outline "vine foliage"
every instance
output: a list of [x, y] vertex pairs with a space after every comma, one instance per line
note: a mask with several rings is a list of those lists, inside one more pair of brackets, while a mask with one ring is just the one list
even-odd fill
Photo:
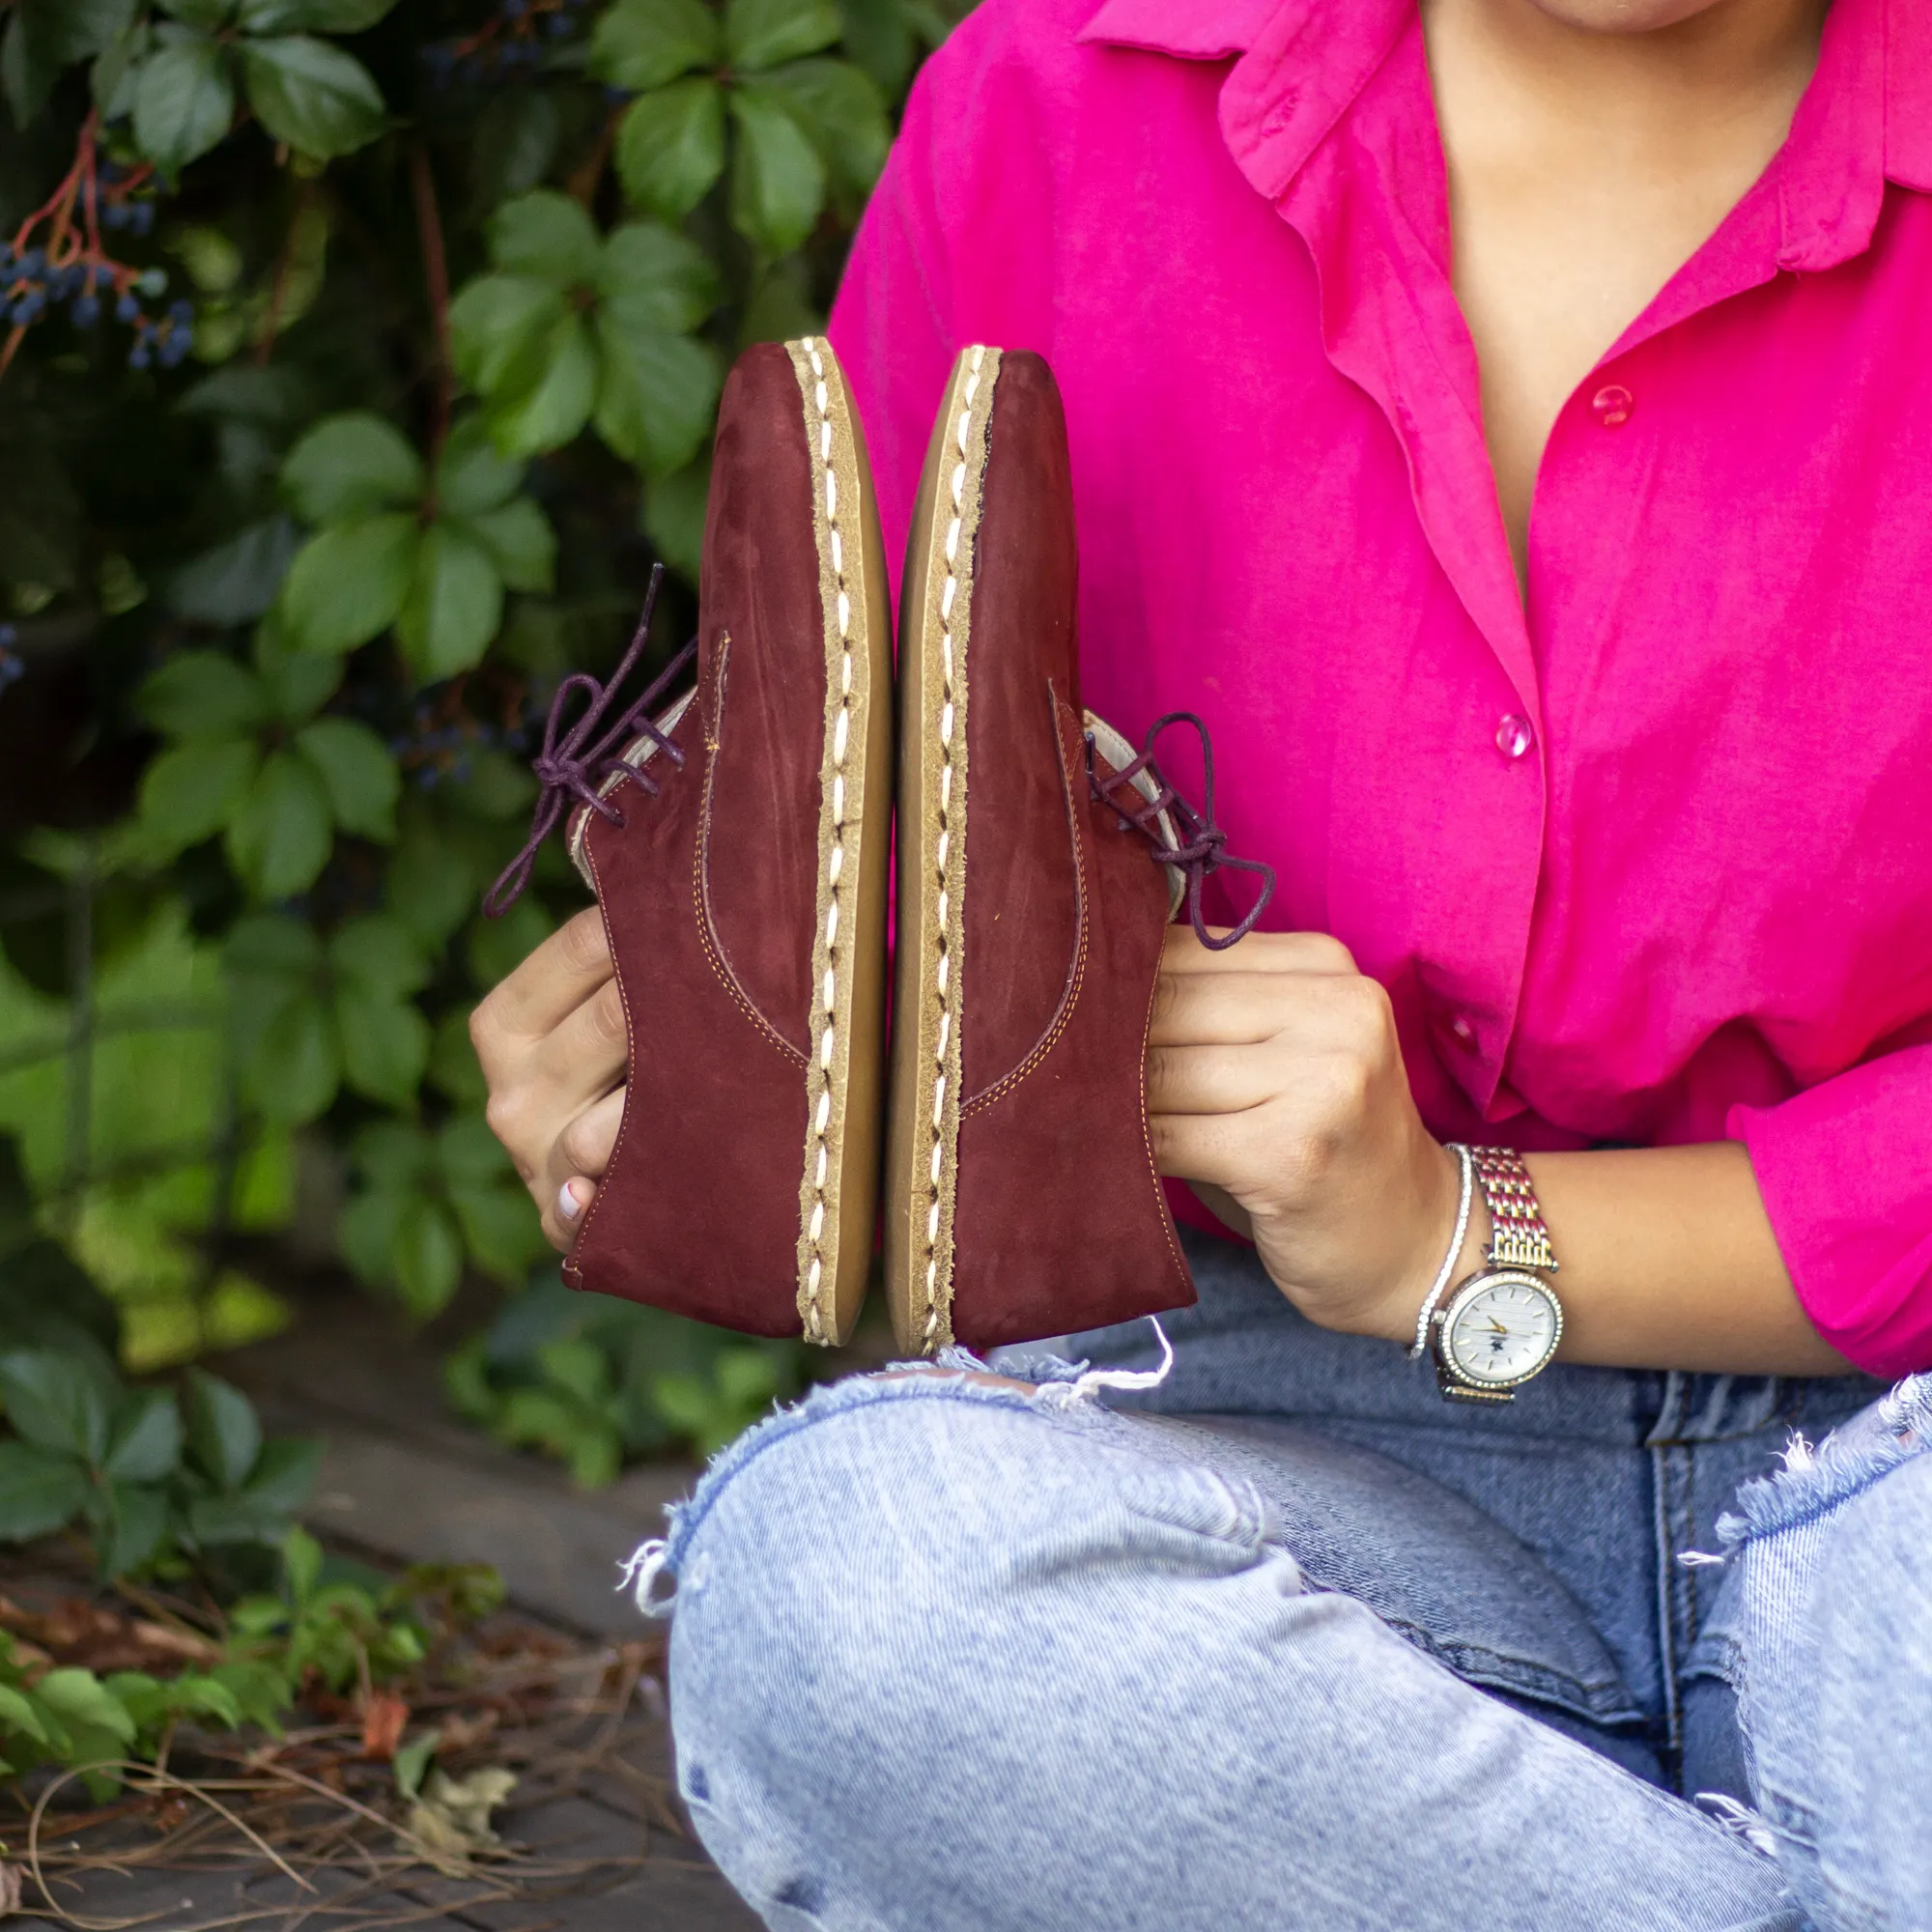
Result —
[[[53, 1253], [31, 1361], [0, 1384], [16, 1462], [33, 1450], [48, 1514], [68, 1504], [108, 1551], [188, 1548], [213, 1509], [191, 1422], [211, 1397], [128, 1393], [89, 1348], [138, 1377], [274, 1324], [277, 1242], [330, 1247], [368, 1284], [427, 1319], [473, 1273], [520, 1291], [547, 1256], [526, 1192], [486, 1128], [465, 1018], [479, 995], [582, 897], [554, 850], [510, 919], [482, 922], [480, 893], [517, 845], [533, 790], [524, 761], [561, 676], [614, 662], [656, 561], [672, 571], [652, 650], [663, 663], [690, 625], [712, 426], [724, 370], [743, 345], [817, 328], [915, 65], [951, 24], [941, 0], [0, 0], [0, 1134], [14, 1137], [32, 1196], [30, 1247]], [[551, 1321], [543, 1371], [471, 1353], [461, 1379], [477, 1413], [522, 1390], [516, 1437], [548, 1443], [598, 1473], [659, 1427], [603, 1391], [665, 1383], [672, 1435], [712, 1432], [724, 1409], [790, 1383], [790, 1365], [736, 1366], [719, 1385], [623, 1368], [636, 1344], [591, 1323], [564, 1349]], [[29, 1374], [99, 1408], [69, 1451], [27, 1391]], [[109, 1314], [74, 1342], [50, 1307], [70, 1279], [99, 1283]], [[588, 1405], [596, 1449], [567, 1448], [528, 1389]], [[109, 1504], [122, 1478], [143, 1489], [139, 1536]]]

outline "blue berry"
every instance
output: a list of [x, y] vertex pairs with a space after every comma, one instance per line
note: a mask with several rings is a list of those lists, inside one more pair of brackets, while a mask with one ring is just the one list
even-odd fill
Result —
[[17, 642], [17, 633], [14, 626], [10, 623], [0, 623], [0, 649], [10, 649]]
[[153, 202], [143, 201], [132, 204], [129, 213], [129, 225], [133, 234], [139, 237], [146, 237], [152, 232], [155, 216], [155, 210]]
[[129, 223], [129, 211], [128, 205], [119, 201], [108, 202], [101, 214], [102, 224], [109, 230], [124, 230]]
[[170, 305], [169, 318], [177, 327], [185, 327], [192, 324], [194, 316], [193, 303], [189, 300], [182, 298]]
[[573, 29], [573, 23], [566, 14], [559, 13], [552, 15], [547, 24], [547, 30], [553, 39], [560, 39], [568, 35]]
[[92, 293], [76, 298], [72, 303], [71, 312], [72, 321], [77, 327], [90, 327], [99, 320], [100, 306], [98, 298]]
[[141, 319], [141, 309], [137, 298], [131, 293], [124, 293], [119, 298], [116, 305], [116, 315], [118, 320], [124, 324], [134, 324]]
[[44, 251], [39, 248], [29, 250], [21, 256], [18, 265], [19, 274], [29, 278], [39, 278], [45, 270], [45, 259]]
[[128, 366], [135, 370], [146, 370], [151, 366], [152, 356], [148, 343], [145, 339], [138, 341], [129, 354]]
[[159, 358], [162, 368], [172, 368], [178, 366], [187, 355], [192, 346], [192, 333], [185, 330], [179, 330], [171, 334], [160, 350]]

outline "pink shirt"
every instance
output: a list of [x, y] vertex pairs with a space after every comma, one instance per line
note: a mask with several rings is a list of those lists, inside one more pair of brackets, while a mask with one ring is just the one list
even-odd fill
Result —
[[1132, 736], [1167, 708], [1197, 708], [1211, 725], [1231, 847], [1280, 868], [1269, 926], [1332, 931], [1391, 992], [1420, 1109], [1437, 1134], [1546, 1149], [1743, 1139], [1802, 1300], [1825, 1336], [1866, 1369], [1892, 1375], [1932, 1366], [1932, 9], [1921, 0], [1834, 0], [1817, 75], [1766, 175], [1576, 390], [1555, 423], [1535, 490], [1527, 606], [1519, 597], [1480, 429], [1477, 360], [1451, 289], [1445, 177], [1414, 0], [986, 0], [925, 69], [854, 253], [832, 328], [863, 402], [895, 554], [951, 356], [972, 340], [1042, 351], [1065, 390], [1080, 520], [1086, 702]]

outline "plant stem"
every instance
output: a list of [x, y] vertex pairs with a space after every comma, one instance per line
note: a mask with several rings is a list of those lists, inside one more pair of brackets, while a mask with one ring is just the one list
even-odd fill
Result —
[[449, 285], [444, 242], [427, 147], [418, 143], [412, 152], [412, 175], [427, 288], [436, 336], [436, 383], [429, 466], [433, 474], [448, 434], [452, 403], [453, 373], [449, 329]]

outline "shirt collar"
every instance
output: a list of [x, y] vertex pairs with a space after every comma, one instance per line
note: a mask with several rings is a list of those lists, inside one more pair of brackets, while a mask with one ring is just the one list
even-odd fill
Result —
[[[1256, 187], [1271, 197], [1280, 195], [1384, 60], [1413, 13], [1413, 0], [1105, 0], [1077, 37], [1082, 41], [1208, 62], [1240, 57], [1222, 101], [1222, 124], [1230, 145]], [[1932, 9], [1922, 0], [1834, 0], [1817, 79], [1801, 106], [1785, 153], [1783, 265], [1819, 269], [1867, 244], [1878, 184], [1887, 179], [1920, 192], [1932, 192]]]

